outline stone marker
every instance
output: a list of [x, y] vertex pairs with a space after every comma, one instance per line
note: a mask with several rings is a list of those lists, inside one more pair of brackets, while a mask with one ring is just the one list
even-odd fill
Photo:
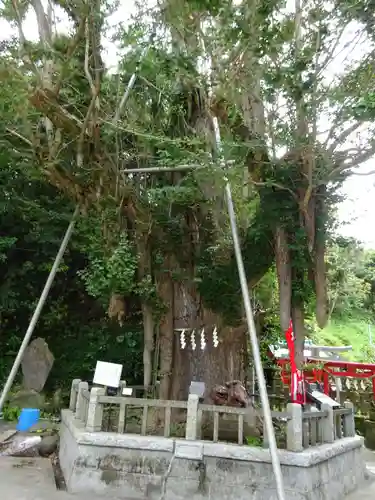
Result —
[[189, 394], [193, 394], [198, 396], [200, 399], [204, 397], [205, 389], [205, 382], [191, 381], [189, 390]]
[[46, 382], [54, 362], [54, 357], [44, 339], [40, 338], [35, 338], [27, 348], [22, 361], [23, 383], [24, 389], [31, 390], [38, 392], [42, 391]]

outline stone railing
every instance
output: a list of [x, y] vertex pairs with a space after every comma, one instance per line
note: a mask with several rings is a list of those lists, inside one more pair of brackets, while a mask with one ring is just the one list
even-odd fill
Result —
[[[141, 410], [139, 415], [140, 427], [138, 434], [147, 435], [148, 421], [151, 411], [158, 410], [164, 423], [163, 436], [167, 438], [171, 437], [172, 423], [171, 415], [173, 410], [177, 410], [181, 413], [185, 413], [183, 435], [176, 437], [183, 437], [188, 440], [200, 440], [202, 436], [202, 425], [204, 413], [208, 414], [212, 424], [212, 442], [219, 442], [220, 418], [224, 419], [229, 417], [237, 420], [237, 438], [238, 444], [242, 445], [246, 436], [244, 428], [249, 417], [249, 410], [245, 408], [238, 408], [201, 404], [197, 395], [189, 395], [188, 401], [177, 401], [139, 398], [135, 398], [121, 395], [124, 382], [120, 387], [117, 396], [107, 396], [104, 388], [94, 387], [89, 390], [88, 383], [75, 379], [72, 385], [69, 408], [74, 414], [76, 420], [80, 421], [88, 432], [98, 432], [103, 431], [103, 421], [105, 410], [108, 405], [117, 407], [115, 431], [119, 433], [129, 432], [127, 428], [127, 413], [130, 408], [137, 408]], [[338, 439], [355, 436], [354, 411], [352, 402], [346, 402], [343, 408], [334, 410], [326, 404], [321, 411], [303, 411], [300, 405], [288, 403], [285, 411], [272, 411], [271, 414], [278, 426], [285, 425], [285, 443], [283, 447], [290, 451], [298, 452], [310, 447], [326, 443], [332, 443]], [[263, 446], [267, 448], [268, 444], [266, 433], [263, 432]], [[261, 411], [256, 417], [262, 421]]]

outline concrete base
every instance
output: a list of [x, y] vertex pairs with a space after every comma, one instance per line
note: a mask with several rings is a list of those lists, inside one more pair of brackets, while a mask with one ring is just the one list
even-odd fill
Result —
[[[68, 489], [72, 493], [89, 492], [116, 495], [137, 499], [159, 500], [162, 486], [167, 475], [165, 500], [196, 500], [201, 499], [232, 500], [277, 500], [275, 481], [269, 451], [264, 449], [228, 444], [100, 432], [96, 433], [86, 432], [82, 425], [69, 410], [63, 410], [62, 415], [60, 452], [60, 462]], [[364, 484], [365, 466], [362, 454], [362, 437], [340, 439], [332, 444], [319, 446], [297, 453], [280, 450], [279, 454], [282, 467], [286, 497], [290, 500], [340, 500]], [[166, 472], [173, 457], [170, 473]]]
[[[50, 460], [41, 458], [24, 458], [0, 457], [0, 472], [1, 500], [104, 500], [108, 500], [107, 497], [101, 497], [88, 493], [83, 493], [78, 496], [70, 494], [64, 491], [60, 491], [56, 489], [53, 470]], [[116, 498], [123, 500], [132, 500], [122, 497], [112, 497], [111, 500], [116, 500]]]

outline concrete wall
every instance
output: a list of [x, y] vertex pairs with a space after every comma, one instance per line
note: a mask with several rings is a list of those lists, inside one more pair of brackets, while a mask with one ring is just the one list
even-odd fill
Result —
[[[173, 456], [172, 466], [167, 481], [165, 500], [196, 500], [200, 499], [231, 500], [277, 500], [275, 483], [269, 451], [264, 449], [228, 444], [180, 440], [165, 438], [97, 432], [93, 433], [87, 432], [71, 411], [65, 409], [62, 414], [60, 461], [69, 492], [76, 493], [83, 491], [104, 492], [114, 496], [119, 495], [123, 498], [159, 500], [162, 484]], [[336, 441], [332, 444], [322, 445], [297, 453], [279, 450], [287, 500], [342, 500], [346, 494], [353, 492], [364, 480], [365, 466], [361, 455], [362, 439], [357, 436]]]

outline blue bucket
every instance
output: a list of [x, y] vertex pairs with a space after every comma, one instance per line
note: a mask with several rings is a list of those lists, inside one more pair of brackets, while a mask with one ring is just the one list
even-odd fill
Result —
[[27, 409], [22, 409], [21, 412], [16, 429], [19, 431], [23, 432], [27, 431], [34, 425], [39, 421], [40, 415], [40, 410], [38, 409], [26, 408]]

